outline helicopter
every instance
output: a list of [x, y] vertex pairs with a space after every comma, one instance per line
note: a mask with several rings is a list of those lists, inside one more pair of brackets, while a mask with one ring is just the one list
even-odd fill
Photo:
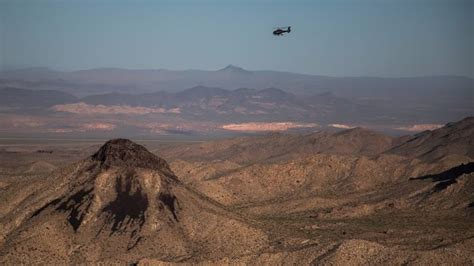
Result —
[[[281, 36], [285, 33], [290, 33], [291, 31], [291, 26], [287, 26], [289, 27], [277, 27], [276, 30], [273, 31], [273, 35], [277, 36]], [[285, 28], [287, 29], [284, 29]]]

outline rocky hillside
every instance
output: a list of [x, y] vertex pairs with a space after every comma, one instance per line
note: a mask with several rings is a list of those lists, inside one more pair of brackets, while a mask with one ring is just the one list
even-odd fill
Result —
[[[401, 208], [417, 208], [422, 205], [429, 209], [445, 206], [464, 208], [473, 200], [468, 196], [470, 189], [470, 170], [458, 175], [464, 181], [439, 184], [440, 180], [418, 177], [438, 175], [474, 161], [470, 152], [474, 146], [473, 120], [468, 118], [458, 122], [447, 125], [443, 128], [417, 135], [398, 138], [392, 138], [376, 132], [358, 128], [335, 133], [321, 132], [302, 136], [279, 134], [209, 142], [168, 148], [159, 152], [171, 160], [171, 166], [182, 181], [224, 205], [236, 207], [272, 204], [282, 204], [286, 206], [274, 210], [290, 212], [312, 210], [316, 205], [307, 201], [295, 208], [288, 202], [317, 197], [344, 198], [343, 204], [360, 201], [360, 193], [371, 193], [374, 206], [387, 199], [389, 193]], [[436, 157], [427, 157], [426, 151], [436, 147]], [[445, 189], [451, 186], [462, 192], [445, 193]], [[439, 197], [446, 201], [436, 200], [425, 206], [422, 202]], [[444, 188], [436, 190], [436, 186]]]
[[456, 123], [448, 123], [445, 127], [431, 131], [425, 131], [408, 138], [404, 138], [403, 142], [389, 150], [388, 153], [398, 154], [412, 158], [420, 158], [420, 159], [433, 162], [449, 155], [459, 155], [474, 158], [474, 117], [468, 117]]
[[360, 128], [356, 128], [334, 133], [322, 131], [305, 135], [297, 135], [276, 133], [255, 137], [246, 137], [207, 142], [193, 145], [187, 145], [175, 146], [159, 151], [164, 156], [171, 159], [176, 158], [191, 160], [227, 160], [240, 163], [252, 163], [270, 160], [275, 161], [301, 157], [306, 155], [322, 153], [327, 154], [376, 156], [382, 152], [387, 150], [392, 146], [393, 138], [380, 133]]
[[92, 156], [65, 169], [53, 172], [52, 176], [40, 184], [26, 188], [16, 195], [11, 195], [10, 202], [17, 206], [1, 217], [1, 232], [0, 260], [2, 264], [28, 264], [34, 261], [38, 263], [55, 264], [87, 262], [135, 262], [144, 257], [157, 258], [174, 261], [202, 257], [209, 259], [240, 255], [266, 247], [266, 235], [260, 230], [252, 226], [248, 221], [228, 212], [211, 201], [187, 188], [177, 179], [164, 160], [154, 155], [141, 146], [127, 140], [117, 139], [106, 143]]
[[[98, 149], [95, 145], [74, 151], [93, 155], [63, 168], [65, 152], [56, 150], [40, 156], [23, 146], [0, 152], [6, 167], [1, 166], [0, 197], [0, 264], [23, 264], [136, 263], [144, 265], [170, 263], [238, 264], [290, 264], [355, 265], [378, 264], [411, 265], [445, 264], [470, 265], [474, 260], [474, 231], [472, 227], [474, 216], [474, 161], [472, 157], [472, 117], [420, 135], [395, 138], [360, 128], [336, 132], [320, 132], [304, 135], [275, 134], [182, 145], [158, 145], [154, 155], [144, 147], [128, 140], [116, 139], [109, 141]], [[23, 158], [24, 163], [15, 164], [15, 158]], [[58, 152], [58, 162], [49, 160]]]

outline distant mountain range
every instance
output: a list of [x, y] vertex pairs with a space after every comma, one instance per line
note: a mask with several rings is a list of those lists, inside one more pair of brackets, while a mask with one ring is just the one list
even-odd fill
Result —
[[411, 77], [399, 78], [359, 77], [335, 77], [315, 75], [309, 75], [286, 72], [272, 71], [251, 71], [230, 65], [217, 71], [191, 70], [174, 71], [161, 69], [157, 70], [133, 70], [114, 68], [106, 68], [65, 72], [56, 71], [45, 68], [34, 68], [0, 72], [0, 84], [9, 85], [21, 85], [28, 88], [44, 88], [64, 90], [76, 95], [96, 94], [110, 92], [133, 93], [131, 94], [161, 91], [177, 92], [195, 86], [217, 87], [229, 90], [243, 88], [261, 89], [273, 87], [281, 89], [291, 93], [311, 95], [327, 91], [331, 91], [339, 96], [352, 97], [397, 97], [401, 94], [430, 94], [434, 92], [450, 95], [451, 93], [462, 94], [473, 89], [474, 79], [466, 77], [454, 76]]
[[[290, 125], [297, 128], [316, 125], [331, 125], [337, 128], [349, 128], [360, 126], [381, 130], [420, 131], [439, 127], [448, 122], [474, 115], [474, 78], [454, 76], [444, 76], [400, 78], [352, 77], [329, 77], [270, 71], [251, 71], [230, 65], [217, 71], [189, 70], [182, 71], [156, 70], [97, 69], [68, 72], [62, 72], [39, 68], [0, 72], [0, 117], [4, 112], [6, 117], [0, 119], [7, 131], [23, 123], [45, 126], [61, 132], [84, 131], [91, 127], [115, 131], [121, 128], [127, 128], [128, 132], [136, 132], [138, 128], [162, 132], [164, 126], [167, 132], [206, 132], [218, 129], [235, 130], [286, 128]], [[79, 119], [87, 128], [77, 128]]]
[[71, 103], [77, 101], [76, 97], [70, 94], [64, 92], [52, 90], [36, 90], [21, 89], [8, 87], [6, 88], [0, 89], [0, 106], [12, 106], [35, 107], [45, 107], [54, 105], [58, 104]]
[[200, 86], [177, 92], [168, 92], [162, 91], [141, 94], [111, 93], [78, 97], [61, 91], [49, 90], [31, 90], [8, 87], [0, 90], [0, 106], [20, 109], [24, 112], [34, 107], [33, 113], [38, 113], [37, 109], [50, 110], [80, 114], [144, 114], [158, 113], [165, 114], [169, 113], [182, 118], [201, 121], [230, 123], [251, 122], [271, 122], [286, 121], [325, 124], [344, 124], [340, 127], [347, 127], [370, 124], [374, 125], [387, 124], [417, 124], [421, 121], [444, 124], [444, 121], [457, 119], [474, 114], [474, 105], [471, 97], [450, 97], [439, 95], [430, 98], [423, 95], [413, 95], [410, 99], [398, 98], [387, 99], [373, 98], [351, 98], [338, 96], [334, 93], [329, 92], [308, 96], [298, 95], [274, 88], [260, 89], [243, 89], [229, 90]]

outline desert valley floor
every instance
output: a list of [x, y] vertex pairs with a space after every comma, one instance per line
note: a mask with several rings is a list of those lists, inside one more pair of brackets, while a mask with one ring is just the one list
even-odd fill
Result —
[[304, 135], [276, 134], [201, 142], [166, 142], [117, 139], [109, 141], [79, 140], [0, 140], [0, 264], [74, 264], [86, 262], [157, 264], [177, 263], [254, 264], [285, 264], [297, 265], [316, 264], [345, 265], [349, 264], [426, 265], [446, 264], [455, 265], [474, 265], [474, 118], [467, 118], [435, 130], [404, 137], [392, 137], [364, 129], [358, 128], [332, 133], [322, 131]]

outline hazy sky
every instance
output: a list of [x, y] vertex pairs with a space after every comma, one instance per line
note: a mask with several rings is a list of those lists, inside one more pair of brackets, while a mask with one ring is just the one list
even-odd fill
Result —
[[[253, 70], [278, 70], [312, 74], [339, 76], [371, 76], [474, 75], [474, 0], [405, 0], [341, 1], [337, 0], [317, 1], [196, 1], [88, 1], [70, 0], [42, 1], [0, 0], [1, 32], [0, 36], [1, 62], [4, 68], [10, 68], [44, 66], [59, 70], [73, 70], [103, 67], [137, 68], [196, 69], [214, 70], [232, 64]], [[291, 25], [293, 30], [287, 37], [276, 37], [271, 34], [273, 27]]]

